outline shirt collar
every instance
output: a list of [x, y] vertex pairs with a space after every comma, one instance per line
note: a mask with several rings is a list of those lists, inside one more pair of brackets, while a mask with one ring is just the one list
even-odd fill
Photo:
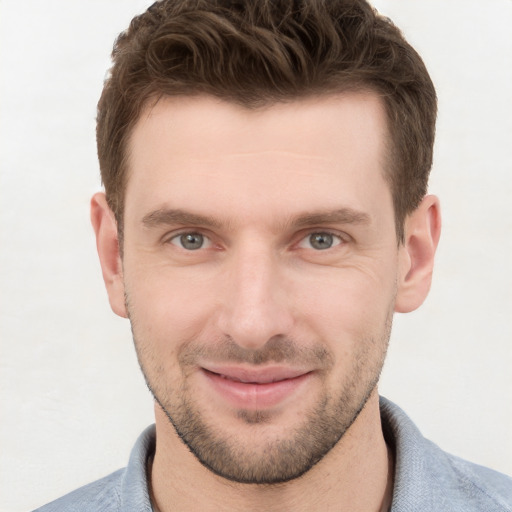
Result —
[[[429, 506], [439, 506], [440, 500], [445, 493], [442, 483], [454, 470], [446, 459], [439, 455], [444, 453], [432, 443], [424, 438], [414, 424], [400, 408], [381, 396], [380, 401], [381, 418], [384, 437], [394, 452], [395, 468], [393, 498], [391, 512], [409, 512], [413, 510], [429, 510]], [[149, 495], [147, 472], [148, 460], [155, 455], [156, 435], [155, 426], [151, 425], [140, 435], [132, 451], [121, 485], [121, 512], [131, 512], [135, 510], [143, 512], [153, 512]]]

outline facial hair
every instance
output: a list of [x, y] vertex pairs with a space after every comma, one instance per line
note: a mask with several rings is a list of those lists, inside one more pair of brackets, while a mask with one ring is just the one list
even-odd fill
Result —
[[[251, 447], [241, 439], [229, 434], [208, 422], [195, 398], [188, 379], [197, 367], [197, 360], [215, 362], [260, 365], [272, 362], [320, 368], [319, 375], [328, 376], [335, 364], [334, 357], [323, 345], [307, 346], [285, 337], [277, 336], [271, 339], [259, 350], [251, 350], [241, 347], [228, 337], [209, 343], [200, 343], [193, 340], [183, 343], [179, 348], [178, 359], [181, 376], [179, 385], [171, 385], [162, 365], [151, 350], [151, 344], [137, 333], [137, 323], [133, 315], [129, 314], [139, 364], [151, 393], [166, 415], [181, 440], [202, 465], [221, 477], [235, 482], [249, 484], [279, 484], [298, 478], [324, 458], [341, 439], [357, 418], [377, 385], [384, 361], [391, 330], [392, 314], [390, 310], [380, 336], [358, 340], [355, 344], [356, 349], [350, 369], [341, 379], [338, 389], [329, 390], [324, 386], [314, 405], [285, 437], [276, 437], [264, 440], [256, 447]], [[238, 410], [237, 418], [255, 430], [272, 424], [273, 412], [264, 410]]]

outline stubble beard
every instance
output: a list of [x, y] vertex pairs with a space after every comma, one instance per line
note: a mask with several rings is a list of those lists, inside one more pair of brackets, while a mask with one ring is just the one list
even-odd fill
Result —
[[[242, 439], [231, 437], [222, 429], [208, 423], [203, 416], [200, 407], [195, 401], [186, 379], [187, 367], [204, 348], [196, 347], [179, 358], [182, 371], [182, 378], [179, 389], [172, 389], [165, 381], [165, 375], [159, 363], [152, 357], [148, 347], [135, 334], [133, 318], [130, 316], [137, 355], [146, 383], [154, 398], [166, 415], [181, 440], [201, 464], [217, 475], [231, 481], [247, 484], [280, 484], [300, 477], [326, 456], [341, 439], [357, 418], [376, 388], [384, 362], [391, 330], [392, 313], [389, 313], [381, 337], [360, 340], [357, 344], [358, 350], [350, 372], [337, 393], [325, 390], [303, 420], [285, 438], [267, 439], [253, 449]], [[239, 348], [230, 340], [222, 340], [223, 354], [237, 354], [230, 361], [260, 364], [271, 361], [290, 361], [290, 354], [302, 353], [302, 349], [288, 339], [269, 340], [265, 347], [247, 357], [248, 351]], [[237, 416], [240, 421], [256, 429], [272, 423], [272, 413], [262, 410], [239, 410]], [[319, 348], [313, 357], [325, 357], [324, 367], [332, 366], [332, 355]]]

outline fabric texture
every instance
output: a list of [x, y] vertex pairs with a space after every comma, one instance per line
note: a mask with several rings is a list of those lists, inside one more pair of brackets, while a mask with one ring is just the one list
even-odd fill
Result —
[[[512, 479], [504, 475], [484, 467], [476, 465], [446, 453], [433, 443], [423, 437], [414, 424], [400, 408], [381, 396], [380, 404], [383, 429], [386, 440], [395, 450], [395, 479], [391, 512], [512, 512]], [[152, 512], [146, 472], [148, 459], [153, 456], [155, 448], [155, 425], [147, 428], [140, 436], [131, 453], [128, 466], [104, 478], [80, 488], [33, 512]]]

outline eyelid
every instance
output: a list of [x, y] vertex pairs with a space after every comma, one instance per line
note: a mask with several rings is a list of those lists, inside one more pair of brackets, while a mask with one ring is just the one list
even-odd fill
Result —
[[351, 240], [351, 237], [347, 234], [334, 229], [326, 228], [315, 228], [307, 230], [301, 233], [298, 241], [295, 245], [300, 248], [309, 249], [313, 249], [310, 247], [302, 247], [301, 244], [306, 241], [311, 235], [316, 234], [327, 234], [336, 238], [339, 239], [339, 243], [337, 243], [330, 248], [325, 250], [327, 251], [331, 249], [347, 243]]
[[182, 244], [174, 243], [173, 241], [184, 235], [191, 234], [201, 235], [205, 241], [205, 245], [197, 250], [210, 248], [213, 244], [212, 237], [205, 233], [205, 230], [190, 228], [184, 228], [168, 233], [162, 237], [162, 244], [171, 244], [184, 250], [189, 251], [180, 245]]
[[[297, 247], [309, 237], [313, 234], [328, 234], [340, 240], [341, 241], [332, 247], [335, 247], [350, 242], [353, 238], [346, 233], [330, 228], [309, 228], [300, 232], [297, 236], [298, 241], [293, 245]], [[199, 228], [181, 228], [171, 232], [167, 232], [161, 239], [161, 243], [166, 244], [173, 243], [172, 241], [185, 234], [198, 234], [202, 235], [207, 243], [207, 246], [201, 249], [209, 248], [215, 245], [214, 238], [207, 230]], [[178, 247], [181, 246], [178, 244], [172, 244]]]

